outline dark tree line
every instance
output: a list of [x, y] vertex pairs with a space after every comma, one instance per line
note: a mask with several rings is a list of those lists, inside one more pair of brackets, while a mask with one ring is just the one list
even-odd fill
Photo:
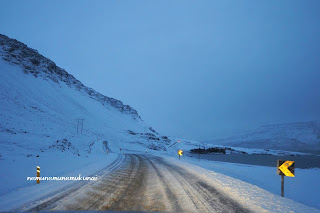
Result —
[[202, 154], [215, 153], [227, 154], [226, 153], [226, 148], [215, 148], [201, 149], [197, 148], [199, 149], [191, 149], [190, 152], [193, 153], [200, 154], [198, 153]]

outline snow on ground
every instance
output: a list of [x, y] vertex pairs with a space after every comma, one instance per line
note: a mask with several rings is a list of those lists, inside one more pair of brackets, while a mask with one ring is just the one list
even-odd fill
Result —
[[[36, 165], [41, 167], [41, 176], [68, 176], [89, 175], [108, 165], [117, 155], [110, 153], [107, 157], [104, 142], [107, 141], [111, 153], [119, 153], [120, 149], [127, 150], [145, 151], [150, 145], [154, 148], [166, 141], [144, 122], [135, 116], [125, 113], [107, 103], [97, 101], [87, 93], [79, 90], [74, 86], [69, 86], [63, 81], [56, 82], [48, 78], [36, 77], [30, 73], [26, 74], [21, 67], [4, 61], [0, 57], [0, 175], [1, 179], [0, 186], [0, 211], [11, 205], [17, 205], [30, 199], [34, 199], [36, 195], [41, 196], [43, 192], [47, 193], [60, 188], [73, 181], [49, 181], [36, 185], [34, 181], [27, 181], [27, 176], [36, 176]], [[78, 119], [84, 119], [83, 128], [78, 124]]]
[[[74, 181], [44, 181], [37, 185], [34, 181], [27, 181], [27, 176], [36, 176], [36, 166], [41, 166], [41, 176], [85, 176], [90, 175], [114, 162], [120, 152], [144, 152], [147, 148], [149, 153], [158, 153], [150, 148], [156, 148], [168, 149], [167, 154], [175, 156], [178, 149], [189, 150], [208, 145], [201, 143], [182, 139], [179, 143], [157, 134], [144, 122], [120, 111], [112, 106], [98, 101], [75, 86], [69, 86], [63, 82], [57, 82], [49, 78], [36, 77], [30, 73], [26, 74], [21, 67], [0, 60], [0, 178], [0, 211], [27, 202], [65, 187]], [[271, 201], [278, 205], [285, 201], [299, 210], [301, 206], [289, 200], [279, 197], [280, 178], [276, 173], [275, 168], [206, 161], [197, 162], [197, 160], [184, 157], [180, 162], [172, 161], [179, 164], [183, 161], [198, 165], [208, 170], [203, 170], [190, 164], [185, 164], [187, 168], [193, 168], [216, 181], [216, 186], [245, 203], [261, 206], [265, 209], [273, 209], [264, 201]], [[320, 209], [319, 202], [319, 170], [304, 170], [296, 169], [296, 178], [286, 178], [285, 194], [288, 198]], [[82, 134], [79, 128], [78, 119], [85, 119]], [[105, 140], [112, 152], [107, 155], [103, 145]], [[255, 149], [254, 153], [267, 151]], [[283, 211], [290, 210], [286, 207]], [[239, 188], [232, 187], [233, 184]]]
[[[220, 181], [223, 186], [223, 178], [231, 178], [240, 180], [239, 184], [236, 180], [232, 180], [236, 187], [242, 184], [253, 184], [252, 188], [259, 187], [262, 193], [269, 196], [265, 199], [271, 199], [273, 196], [283, 200], [280, 196], [281, 178], [277, 173], [277, 168], [275, 167], [262, 166], [245, 164], [223, 162], [200, 159], [188, 157], [186, 155], [189, 150], [199, 148], [222, 147], [228, 147], [234, 149], [236, 153], [243, 151], [250, 155], [255, 154], [285, 156], [293, 155], [294, 156], [308, 156], [311, 154], [298, 152], [277, 150], [253, 149], [237, 147], [222, 146], [209, 144], [206, 143], [180, 139], [180, 142], [173, 143], [173, 144], [167, 152], [161, 152], [163, 156], [170, 157], [170, 161], [180, 164], [183, 162], [198, 166], [206, 169], [206, 174], [215, 174], [214, 178], [221, 178]], [[285, 177], [285, 198], [315, 208], [320, 209], [320, 181], [320, 168], [304, 169], [295, 169], [295, 170], [296, 177]], [[177, 151], [181, 149], [185, 151], [185, 153], [179, 162], [175, 160], [178, 159]], [[152, 151], [151, 154], [159, 155], [159, 152]], [[264, 202], [260, 196], [261, 201], [253, 201], [255, 202]], [[302, 207], [299, 212], [304, 212]], [[281, 210], [272, 209], [272, 211], [279, 211]], [[255, 195], [250, 199], [255, 199], [256, 195]], [[241, 191], [243, 196], [245, 191]], [[262, 206], [266, 204], [261, 203]], [[179, 141], [176, 138], [175, 141]], [[250, 195], [250, 190], [248, 192]], [[283, 210], [282, 212], [287, 212]]]
[[[110, 153], [108, 154], [104, 153], [87, 159], [86, 157], [75, 158], [71, 156], [67, 157], [62, 154], [57, 154], [56, 158], [53, 161], [51, 156], [44, 157], [40, 160], [35, 160], [31, 159], [23, 163], [19, 162], [18, 164], [9, 164], [1, 165], [1, 177], [4, 177], [1, 182], [0, 207], [0, 211], [5, 211], [14, 209], [22, 205], [46, 196], [52, 193], [54, 193], [79, 181], [78, 180], [64, 181], [65, 180], [57, 181], [40, 181], [40, 185], [35, 182], [37, 181], [27, 181], [27, 177], [36, 177], [36, 166], [40, 166], [40, 173], [42, 177], [77, 177], [81, 174], [81, 177], [96, 177], [99, 179], [99, 174], [97, 177], [97, 171], [111, 166], [115, 163], [120, 163], [123, 158], [120, 158], [121, 155], [114, 153]], [[15, 170], [11, 169], [14, 165]], [[86, 182], [90, 180], [81, 180]], [[8, 174], [10, 171], [10, 177]]]
[[185, 150], [198, 149], [218, 148], [222, 148], [226, 149], [226, 154], [237, 153], [255, 154], [266, 155], [288, 156], [291, 155], [291, 156], [306, 155], [312, 155], [314, 154], [308, 153], [299, 152], [291, 151], [279, 150], [267, 149], [253, 148], [249, 148], [230, 146], [213, 144], [202, 142], [186, 140], [187, 139], [179, 139], [180, 142], [176, 142], [178, 141], [178, 139], [174, 139], [175, 143], [173, 143], [171, 147], [175, 149], [181, 149]]
[[[182, 166], [192, 172], [196, 171], [201, 174], [204, 174], [206, 178], [210, 178], [213, 182], [216, 188], [222, 191], [244, 205], [250, 207], [254, 210], [260, 212], [267, 210], [274, 212], [320, 212], [320, 204], [319, 200], [320, 194], [320, 181], [320, 169], [296, 169], [295, 171], [296, 177], [285, 177], [285, 198], [280, 197], [281, 177], [276, 172], [276, 168], [274, 167], [257, 166], [240, 164], [211, 161], [200, 159], [200, 161], [197, 159], [183, 156], [179, 162], [177, 153], [171, 153], [169, 157], [168, 154], [163, 152], [160, 156], [162, 156], [172, 163]], [[152, 153], [158, 155], [160, 154]]]

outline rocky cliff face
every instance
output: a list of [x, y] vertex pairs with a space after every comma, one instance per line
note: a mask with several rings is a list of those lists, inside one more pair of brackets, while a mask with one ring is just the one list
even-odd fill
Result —
[[141, 119], [136, 110], [129, 106], [130, 105], [125, 105], [120, 101], [116, 99], [105, 96], [99, 93], [92, 89], [85, 86], [78, 80], [63, 69], [57, 66], [54, 62], [38, 53], [38, 51], [28, 47], [28, 46], [16, 40], [0, 34], [0, 57], [9, 63], [14, 64], [20, 66], [23, 70], [25, 74], [30, 74], [35, 77], [39, 77], [53, 81], [59, 84], [63, 82], [69, 86], [89, 95], [89, 97], [98, 101], [103, 105], [110, 105], [118, 110], [123, 113], [130, 115], [135, 119]]

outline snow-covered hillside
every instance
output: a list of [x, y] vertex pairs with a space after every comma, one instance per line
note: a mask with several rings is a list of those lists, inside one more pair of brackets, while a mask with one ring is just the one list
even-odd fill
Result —
[[[67, 189], [72, 186], [73, 181], [41, 181], [40, 185], [33, 181], [27, 181], [27, 177], [35, 177], [37, 165], [41, 167], [41, 177], [59, 177], [96, 176], [103, 175], [96, 171], [104, 169], [110, 173], [118, 166], [124, 162], [125, 157], [117, 152], [146, 152], [162, 156], [175, 165], [184, 161], [210, 169], [206, 171], [188, 164], [181, 164], [187, 169], [193, 168], [204, 177], [211, 178], [218, 188], [246, 205], [261, 206], [265, 209], [269, 209], [283, 212], [287, 209], [274, 209], [279, 206], [278, 197], [250, 184], [259, 186], [273, 193], [277, 192], [274, 182], [261, 183], [260, 177], [264, 177], [267, 170], [271, 174], [274, 168], [264, 168], [257, 166], [234, 164], [228, 164], [201, 160], [201, 162], [185, 155], [179, 160], [173, 160], [168, 155], [177, 159], [177, 150], [182, 149], [187, 153], [192, 149], [208, 147], [207, 144], [183, 139], [179, 140], [160, 135], [142, 120], [136, 110], [120, 101], [103, 95], [87, 87], [53, 62], [41, 55], [35, 50], [13, 39], [0, 35], [0, 178], [0, 211], [6, 211], [18, 208], [23, 204], [32, 203]], [[228, 139], [215, 141], [220, 144], [233, 142], [232, 145], [254, 147], [254, 142], [258, 142], [259, 148], [263, 147], [259, 141], [270, 140], [268, 147], [279, 150], [279, 141], [288, 140], [292, 145], [300, 144], [305, 149], [319, 147], [319, 122], [294, 124], [292, 127], [271, 126], [263, 127], [256, 131], [248, 132]], [[290, 199], [318, 208], [317, 199], [318, 195], [317, 188], [310, 184], [305, 187], [300, 183], [298, 190], [292, 192]], [[318, 177], [319, 171], [314, 169], [295, 181], [313, 183]], [[288, 205], [290, 210], [297, 206], [304, 211], [310, 209], [289, 200]], [[301, 195], [304, 191], [312, 192], [313, 198], [306, 201], [307, 197]], [[220, 172], [248, 182], [249, 184], [243, 182], [212, 171]], [[248, 170], [255, 171], [257, 175], [247, 178]], [[264, 152], [264, 150], [244, 150], [248, 153]], [[270, 177], [274, 180], [278, 177], [274, 171]], [[235, 152], [245, 152], [240, 149], [229, 150]], [[238, 144], [245, 141], [249, 144]], [[288, 150], [289, 142], [284, 149]], [[281, 204], [288, 200], [280, 200]]]
[[264, 125], [256, 129], [249, 131], [245, 131], [237, 133], [230, 137], [221, 139], [217, 139], [209, 141], [206, 141], [206, 143], [211, 143], [215, 144], [228, 145], [238, 147], [270, 149], [290, 151], [306, 152], [320, 154], [320, 123], [317, 121], [311, 121], [309, 122], [302, 122], [282, 124]]
[[15, 160], [18, 156], [24, 158], [40, 158], [46, 153], [64, 153], [74, 157], [89, 156], [103, 151], [103, 141], [107, 141], [112, 151], [117, 152], [124, 150], [140, 150], [151, 149], [164, 150], [172, 142], [167, 137], [161, 136], [141, 119], [136, 110], [118, 100], [103, 95], [85, 86], [78, 80], [61, 68], [57, 67], [51, 60], [41, 55], [35, 50], [16, 40], [0, 34], [0, 97], [1, 101], [0, 110], [0, 159], [4, 161]]

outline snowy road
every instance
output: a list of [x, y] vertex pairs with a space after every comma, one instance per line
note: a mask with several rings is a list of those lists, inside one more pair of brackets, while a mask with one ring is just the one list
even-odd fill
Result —
[[248, 212], [248, 210], [242, 207], [234, 201], [224, 196], [215, 189], [210, 183], [203, 180], [196, 175], [187, 171], [181, 167], [172, 165], [162, 158], [149, 155], [145, 155], [127, 154], [124, 161], [119, 168], [104, 178], [91, 184], [87, 184], [77, 190], [67, 194], [61, 199], [55, 198], [54, 202], [46, 202], [46, 204], [40, 204], [32, 210], [88, 210], [147, 211], [174, 212]]

